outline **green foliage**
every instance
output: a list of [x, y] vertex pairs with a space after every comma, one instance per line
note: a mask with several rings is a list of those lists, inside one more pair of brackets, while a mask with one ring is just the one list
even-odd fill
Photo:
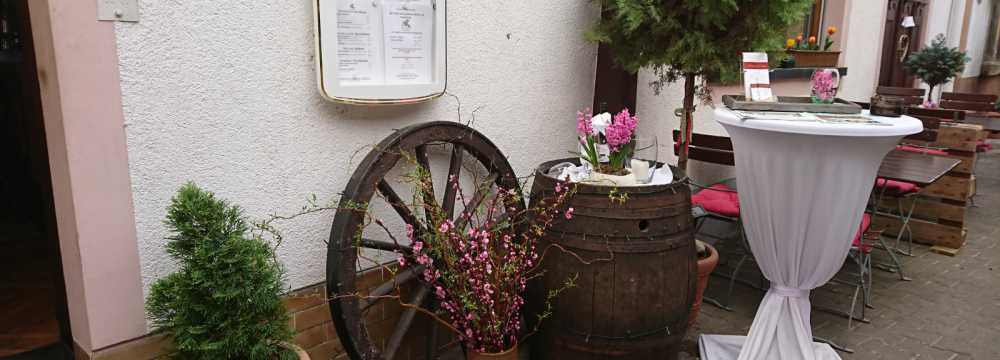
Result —
[[289, 341], [293, 333], [288, 325], [288, 315], [281, 301], [283, 270], [275, 258], [273, 248], [259, 236], [248, 234], [248, 228], [240, 209], [189, 183], [182, 187], [172, 200], [166, 222], [172, 233], [166, 248], [169, 255], [180, 263], [180, 270], [153, 283], [147, 303], [147, 312], [155, 327], [171, 335], [178, 350], [174, 357], [187, 360], [254, 359], [259, 360], [296, 359], [295, 354], [280, 346], [281, 342]]
[[783, 49], [786, 31], [789, 25], [803, 17], [813, 0], [599, 0], [605, 13], [600, 22], [586, 35], [589, 39], [610, 45], [615, 51], [617, 63], [627, 70], [634, 71], [647, 66], [652, 66], [659, 76], [658, 86], [676, 81], [686, 74], [694, 74], [711, 80], [734, 81], [739, 79], [740, 53], [747, 51], [766, 51], [776, 54]]
[[956, 48], [949, 48], [946, 44], [946, 39], [943, 34], [940, 34], [933, 40], [931, 45], [915, 52], [906, 58], [904, 64], [905, 68], [913, 73], [930, 87], [929, 96], [932, 96], [934, 87], [949, 81], [958, 73], [964, 70], [965, 65], [970, 59], [965, 52], [960, 51]]

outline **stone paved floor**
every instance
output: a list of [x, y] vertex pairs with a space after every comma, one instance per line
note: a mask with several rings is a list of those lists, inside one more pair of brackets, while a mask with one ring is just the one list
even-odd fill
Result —
[[[855, 350], [854, 354], [840, 353], [843, 359], [940, 359], [947, 360], [970, 359], [989, 360], [1000, 359], [1000, 236], [1000, 151], [993, 151], [980, 158], [977, 170], [979, 194], [976, 198], [977, 207], [970, 208], [967, 213], [967, 245], [954, 257], [931, 253], [927, 246], [918, 246], [913, 257], [903, 258], [904, 268], [913, 281], [899, 281], [895, 274], [875, 269], [873, 283], [873, 308], [866, 312], [872, 324], [855, 324], [849, 329], [847, 319], [814, 310], [812, 316], [813, 333]], [[737, 284], [734, 294], [734, 311], [729, 312], [710, 305], [704, 306], [696, 327], [690, 332], [688, 345], [693, 354], [697, 335], [702, 333], [723, 334], [745, 334], [749, 328], [757, 306], [763, 293], [748, 286]], [[841, 285], [827, 285], [811, 293], [813, 304], [848, 310], [853, 287]], [[708, 294], [721, 294], [726, 280], [713, 276], [708, 290]], [[886, 253], [876, 250], [872, 258], [886, 260]]]

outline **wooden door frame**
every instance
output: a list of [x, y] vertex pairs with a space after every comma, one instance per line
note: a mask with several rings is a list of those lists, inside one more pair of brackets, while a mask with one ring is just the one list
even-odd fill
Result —
[[[882, 42], [877, 79], [877, 85], [882, 86], [895, 86], [910, 87], [914, 85], [914, 77], [911, 75], [904, 79], [904, 84], [897, 84], [891, 83], [893, 79], [885, 79], [894, 75], [889, 71], [892, 67], [887, 65], [887, 60], [895, 62], [895, 51], [885, 52], [885, 46], [893, 46], [894, 50], [899, 34], [895, 31], [901, 18], [897, 17], [892, 23], [885, 22], [885, 17], [889, 16], [889, 7], [894, 0], [889, 0], [884, 3], [884, 12], [881, 41]], [[906, 1], [923, 4], [924, 14], [919, 18], [917, 23], [918, 31], [910, 36], [914, 37], [909, 39], [910, 53], [922, 47], [927, 27], [929, 0], [898, 0], [901, 6], [902, 2]], [[889, 24], [893, 24], [893, 29], [889, 28]], [[888, 39], [891, 33], [893, 39]], [[886, 80], [891, 81], [886, 84]]]
[[59, 244], [57, 226], [52, 195], [51, 175], [41, 105], [39, 82], [37, 78], [36, 58], [33, 47], [34, 41], [31, 25], [28, 16], [28, 4], [31, 0], [14, 1], [14, 13], [21, 17], [14, 31], [21, 34], [21, 40], [25, 45], [21, 48], [22, 56], [17, 74], [20, 78], [21, 88], [20, 102], [23, 106], [22, 116], [24, 121], [30, 121], [28, 133], [22, 134], [29, 143], [30, 175], [36, 181], [35, 196], [30, 200], [39, 208], [31, 209], [43, 228], [42, 238], [47, 252], [53, 247], [54, 254], [48, 254], [51, 264], [46, 265], [55, 275], [51, 281], [54, 291], [52, 300], [55, 307], [55, 317], [58, 324], [60, 341], [70, 348], [73, 343], [69, 317], [67, 297]]
[[34, 44], [36, 60], [52, 185], [52, 189], [71, 329], [77, 358], [86, 358], [95, 351], [145, 334], [147, 330], [143, 307], [143, 294], [126, 146], [114, 23], [96, 21], [97, 0], [30, 0], [28, 8]]

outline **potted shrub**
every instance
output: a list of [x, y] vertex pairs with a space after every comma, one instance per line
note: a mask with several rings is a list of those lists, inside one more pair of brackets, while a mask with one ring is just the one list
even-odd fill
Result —
[[690, 140], [696, 95], [709, 96], [707, 81], [736, 82], [740, 77], [739, 53], [747, 51], [767, 51], [775, 53], [781, 51], [785, 31], [789, 25], [803, 17], [814, 0], [759, 1], [749, 0], [719, 1], [715, 0], [601, 0], [602, 11], [606, 13], [587, 35], [589, 39], [611, 47], [618, 65], [633, 73], [644, 67], [651, 67], [658, 79], [651, 83], [657, 94], [663, 85], [683, 79], [684, 87], [683, 109], [676, 111], [682, 118], [680, 125], [682, 136], [678, 144], [681, 148], [677, 166], [682, 170], [686, 169], [688, 147]]
[[960, 51], [956, 48], [949, 48], [946, 44], [946, 37], [942, 34], [938, 34], [931, 45], [915, 52], [906, 58], [904, 65], [906, 69], [914, 74], [929, 86], [927, 100], [933, 105], [933, 95], [935, 87], [948, 82], [957, 74], [964, 70], [965, 65], [970, 59], [965, 52]]
[[697, 319], [703, 299], [704, 292], [711, 274], [719, 262], [719, 255], [716, 249], [710, 245], [699, 240], [696, 240], [697, 252], [697, 266], [698, 276], [694, 302], [691, 308], [688, 320], [688, 328], [690, 329]]
[[147, 303], [147, 312], [155, 328], [171, 337], [176, 347], [175, 359], [253, 359], [267, 360], [284, 359], [308, 359], [308, 355], [290, 343], [293, 333], [289, 326], [289, 316], [281, 300], [283, 269], [276, 260], [273, 247], [259, 236], [251, 234], [240, 209], [189, 183], [181, 188], [173, 199], [168, 211], [166, 223], [171, 232], [166, 248], [170, 257], [179, 262], [179, 270], [158, 280], [152, 285]]
[[786, 52], [794, 57], [796, 66], [803, 67], [833, 67], [838, 66], [840, 51], [832, 51], [830, 50], [834, 42], [832, 38], [837, 31], [837, 27], [829, 26], [826, 31], [827, 36], [824, 39], [823, 45], [820, 45], [816, 36], [810, 36], [805, 42], [801, 33], [794, 39], [789, 38], [786, 42]]

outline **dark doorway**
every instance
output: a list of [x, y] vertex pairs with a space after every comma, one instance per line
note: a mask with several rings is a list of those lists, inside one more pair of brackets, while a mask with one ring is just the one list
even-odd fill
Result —
[[[921, 47], [922, 43], [921, 35], [922, 33], [927, 4], [927, 0], [889, 0], [886, 14], [880, 71], [878, 84], [882, 86], [911, 87], [914, 82], [914, 77], [903, 68], [903, 59]], [[911, 27], [904, 26], [904, 20], [908, 17], [912, 17], [913, 22]]]
[[49, 166], [36, 65], [26, 0], [0, 0], [0, 230], [0, 339], [0, 359], [65, 359], [70, 357], [68, 315], [58, 239], [56, 229]]

